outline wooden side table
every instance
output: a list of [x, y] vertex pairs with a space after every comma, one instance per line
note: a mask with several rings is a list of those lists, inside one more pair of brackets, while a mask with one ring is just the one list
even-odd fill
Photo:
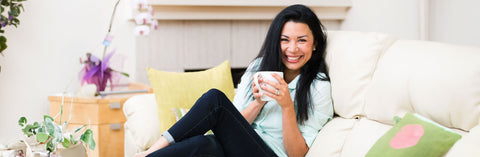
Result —
[[[63, 113], [61, 118], [62, 122], [67, 121], [69, 122], [67, 129], [73, 129], [86, 124], [93, 132], [96, 145], [94, 150], [87, 149], [88, 157], [124, 157], [124, 128], [123, 124], [127, 121], [122, 109], [125, 101], [132, 96], [139, 94], [145, 94], [143, 93], [137, 93], [135, 94], [122, 94], [107, 96], [104, 98], [95, 98], [63, 97]], [[62, 102], [62, 96], [49, 96], [48, 98], [50, 102], [50, 116], [54, 117], [58, 114], [55, 120], [58, 124], [60, 120], [60, 114]], [[151, 87], [144, 84], [132, 82], [133, 83], [129, 83], [126, 90], [148, 90], [149, 93], [154, 93]], [[71, 120], [70, 117], [70, 112], [71, 114]]]
[[[98, 99], [63, 97], [63, 115], [61, 118], [62, 122], [67, 120], [69, 124], [67, 129], [73, 129], [85, 124], [93, 131], [96, 144], [95, 148], [92, 152], [89, 148], [87, 152], [89, 157], [106, 157], [111, 156], [120, 157], [124, 157], [124, 130], [123, 125], [126, 120], [122, 108], [124, 102], [130, 97], [118, 98], [114, 98]], [[49, 96], [48, 98], [50, 102], [50, 116], [53, 117], [60, 113], [62, 101], [62, 96]], [[57, 123], [61, 120], [59, 115], [54, 119]], [[71, 118], [69, 121], [70, 113], [71, 109]]]

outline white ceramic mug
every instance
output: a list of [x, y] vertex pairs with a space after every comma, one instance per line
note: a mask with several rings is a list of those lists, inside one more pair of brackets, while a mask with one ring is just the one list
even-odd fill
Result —
[[[264, 80], [270, 80], [278, 83], [278, 80], [271, 75], [274, 73], [275, 73], [279, 75], [279, 76], [283, 78], [283, 72], [273, 71], [261, 71], [254, 74], [254, 82], [256, 85], [258, 89], [260, 94], [263, 94], [263, 92], [266, 92], [259, 87], [264, 84], [268, 86], [267, 87], [271, 88], [275, 88], [265, 83], [258, 84], [258, 78], [262, 78]], [[262, 101], [274, 101], [274, 99], [266, 95], [263, 95], [261, 98]]]

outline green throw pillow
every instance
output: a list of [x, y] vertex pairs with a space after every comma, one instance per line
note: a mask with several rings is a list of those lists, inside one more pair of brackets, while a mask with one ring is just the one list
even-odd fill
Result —
[[403, 119], [401, 119], [374, 144], [365, 157], [386, 157], [384, 156], [393, 157], [439, 157], [446, 153], [461, 136], [449, 129], [440, 125], [417, 114], [406, 113]]

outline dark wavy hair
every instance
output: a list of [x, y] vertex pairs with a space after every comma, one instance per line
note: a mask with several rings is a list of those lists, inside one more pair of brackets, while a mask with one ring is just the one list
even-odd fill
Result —
[[[298, 82], [295, 101], [297, 105], [297, 122], [302, 124], [309, 118], [308, 115], [309, 110], [313, 107], [310, 103], [311, 99], [310, 87], [314, 79], [319, 79], [329, 81], [329, 77], [326, 66], [324, 55], [326, 47], [326, 41], [327, 37], [324, 31], [325, 29], [318, 18], [312, 10], [306, 6], [297, 4], [289, 6], [281, 11], [274, 19], [271, 24], [262, 47], [257, 57], [258, 58], [263, 58], [259, 70], [262, 71], [283, 71], [285, 67], [282, 62], [282, 55], [280, 43], [281, 33], [286, 22], [290, 22], [303, 23], [308, 25], [314, 37], [315, 51], [313, 51], [310, 59], [301, 69], [301, 75]], [[317, 76], [319, 72], [325, 73], [325, 76]]]

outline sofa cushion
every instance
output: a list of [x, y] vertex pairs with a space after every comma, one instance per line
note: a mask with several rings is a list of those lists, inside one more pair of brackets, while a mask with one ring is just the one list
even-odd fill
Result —
[[383, 134], [389, 130], [393, 126], [384, 124], [365, 118], [360, 117], [359, 119], [356, 119], [356, 122], [350, 133], [348, 137], [344, 142], [344, 146], [342, 150], [342, 157], [364, 157], [368, 151]]
[[392, 117], [397, 116], [403, 116], [406, 112], [417, 113], [442, 125], [451, 128], [459, 128], [466, 131], [477, 125], [480, 118], [480, 48], [457, 46], [434, 42], [421, 41], [399, 40], [392, 45], [384, 55], [379, 62], [370, 86], [366, 94], [365, 111], [368, 118], [384, 123], [393, 124]]
[[172, 126], [175, 122], [175, 117], [172, 108], [184, 108], [189, 109], [196, 101], [201, 96], [210, 89], [215, 88], [225, 93], [226, 96], [231, 100], [233, 100], [234, 94], [234, 88], [230, 68], [229, 61], [226, 61], [216, 67], [204, 71], [180, 73], [160, 71], [148, 67], [147, 71], [156, 99], [158, 106], [158, 110], [160, 131], [163, 132]]
[[406, 115], [376, 142], [366, 155], [368, 157], [381, 157], [387, 155], [393, 157], [413, 156], [432, 157], [438, 157], [446, 153], [461, 136], [457, 133], [436, 123], [418, 115], [418, 114], [407, 113]]
[[472, 128], [468, 134], [463, 134], [461, 139], [455, 143], [455, 144], [449, 151], [445, 156], [446, 157], [478, 157], [480, 153], [480, 125], [475, 126], [477, 127]]
[[385, 51], [396, 39], [393, 37], [385, 34], [375, 33], [340, 31], [329, 31], [328, 36], [328, 43], [326, 51], [326, 60], [331, 80], [332, 92], [332, 98], [335, 104], [335, 111], [339, 116], [347, 118], [352, 118], [357, 115], [364, 115], [363, 111], [365, 100], [365, 94], [377, 65], [377, 62]]
[[127, 120], [124, 125], [125, 131], [125, 156], [133, 156], [134, 154], [145, 150], [155, 143], [158, 138], [160, 137], [161, 133], [159, 129], [159, 125], [157, 111], [157, 107], [154, 94], [142, 94], [133, 96], [126, 101], [123, 105], [123, 111], [125, 115]]
[[315, 139], [306, 156], [306, 157], [331, 156], [340, 156], [344, 147], [345, 141], [350, 135], [353, 128], [357, 121], [358, 120], [352, 119], [347, 119], [337, 116], [327, 123], [317, 135]]

